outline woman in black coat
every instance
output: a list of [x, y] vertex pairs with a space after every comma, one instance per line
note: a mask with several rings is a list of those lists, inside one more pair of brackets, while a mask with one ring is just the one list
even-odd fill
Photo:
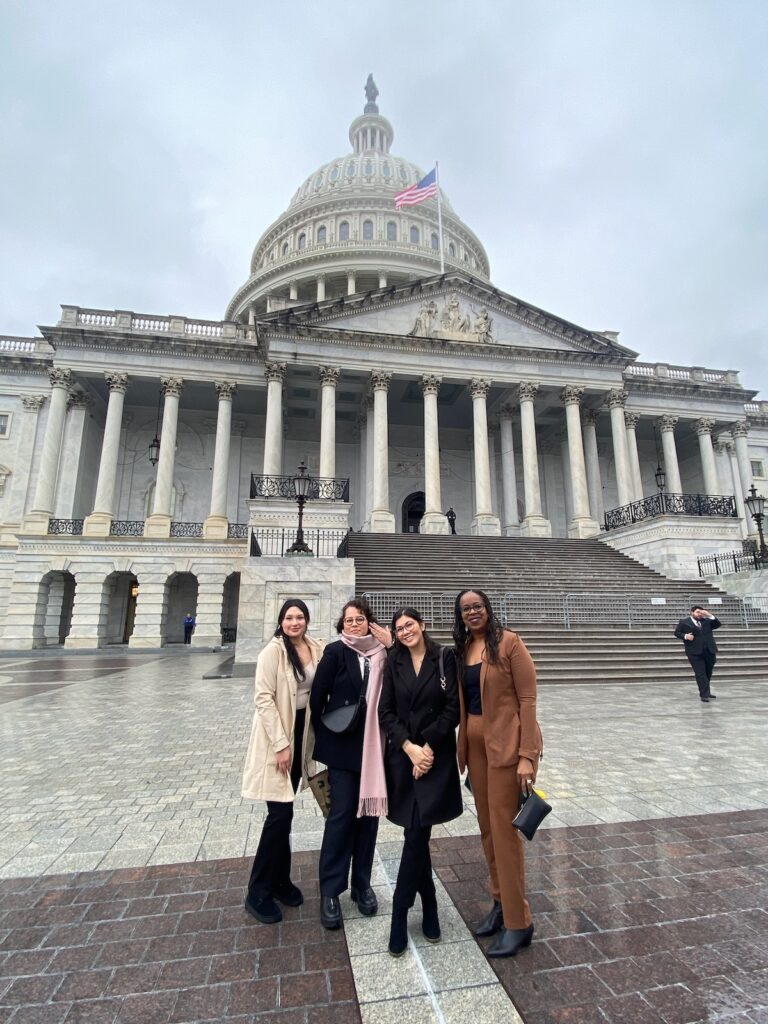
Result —
[[440, 647], [429, 638], [421, 615], [414, 608], [406, 607], [397, 611], [391, 623], [396, 645], [386, 664], [379, 708], [379, 720], [387, 738], [385, 757], [389, 819], [405, 829], [404, 844], [394, 896], [389, 952], [399, 957], [407, 948], [407, 916], [418, 892], [421, 898], [423, 915], [422, 930], [428, 941], [439, 942], [440, 929], [429, 847], [432, 826], [452, 820], [461, 815], [463, 809], [456, 753], [456, 730], [459, 720], [459, 701], [455, 663], [451, 651], [444, 652], [442, 673], [440, 665]]

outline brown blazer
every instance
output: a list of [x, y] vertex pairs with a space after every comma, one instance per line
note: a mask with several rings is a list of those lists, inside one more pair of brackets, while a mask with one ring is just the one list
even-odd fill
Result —
[[[511, 631], [504, 630], [499, 649], [499, 660], [497, 665], [489, 664], [483, 652], [480, 682], [485, 744], [489, 767], [497, 768], [510, 767], [516, 764], [521, 756], [530, 759], [536, 772], [543, 749], [543, 739], [536, 718], [536, 671], [531, 657], [521, 638]], [[463, 772], [466, 766], [467, 744], [467, 717], [463, 686], [459, 686], [460, 720], [457, 751], [460, 768]]]

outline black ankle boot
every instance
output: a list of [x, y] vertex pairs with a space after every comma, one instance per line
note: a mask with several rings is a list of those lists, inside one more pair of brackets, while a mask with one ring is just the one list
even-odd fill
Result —
[[399, 957], [405, 952], [408, 943], [407, 920], [409, 908], [398, 904], [394, 904], [392, 912], [391, 927], [388, 948], [389, 953], [394, 957]]
[[518, 929], [509, 929], [503, 928], [493, 943], [486, 952], [487, 957], [493, 958], [514, 957], [519, 949], [530, 946], [534, 932], [534, 927], [532, 923], [528, 928]]
[[438, 912], [438, 906], [435, 892], [421, 894], [422, 910], [422, 931], [425, 937], [429, 942], [436, 943], [440, 941], [441, 937], [441, 933]]
[[474, 930], [474, 935], [478, 937], [488, 937], [497, 933], [503, 926], [503, 916], [501, 902], [494, 900], [492, 908], [479, 923]]

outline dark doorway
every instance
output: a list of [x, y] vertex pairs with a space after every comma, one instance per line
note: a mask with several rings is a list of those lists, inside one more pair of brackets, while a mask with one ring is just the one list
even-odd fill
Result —
[[404, 499], [402, 507], [402, 533], [419, 533], [420, 523], [425, 511], [425, 495], [423, 491], [417, 491], [409, 495]]

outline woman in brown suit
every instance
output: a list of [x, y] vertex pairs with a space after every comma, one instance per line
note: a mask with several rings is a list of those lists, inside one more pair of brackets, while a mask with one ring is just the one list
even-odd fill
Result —
[[536, 721], [536, 675], [533, 662], [522, 640], [514, 633], [504, 629], [494, 614], [487, 596], [480, 590], [461, 590], [455, 601], [453, 636], [459, 673], [460, 721], [458, 743], [459, 768], [467, 767], [475, 800], [483, 847], [490, 874], [493, 907], [476, 928], [474, 934], [480, 937], [499, 935], [486, 953], [490, 957], [514, 956], [520, 948], [530, 945], [534, 930], [524, 885], [524, 859], [521, 839], [512, 822], [518, 811], [520, 794], [533, 786], [542, 747], [541, 734]]

